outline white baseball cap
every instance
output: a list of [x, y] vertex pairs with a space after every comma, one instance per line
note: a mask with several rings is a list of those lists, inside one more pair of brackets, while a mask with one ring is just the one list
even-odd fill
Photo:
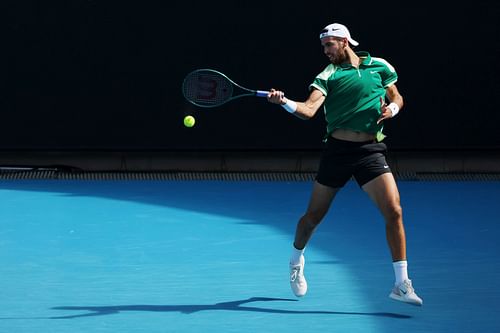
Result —
[[349, 31], [346, 26], [343, 25], [338, 23], [332, 23], [334, 24], [327, 25], [320, 33], [320, 39], [326, 37], [334, 37], [347, 38], [349, 42], [350, 43], [354, 46], [355, 46], [359, 45], [359, 43], [353, 39], [351, 37]]

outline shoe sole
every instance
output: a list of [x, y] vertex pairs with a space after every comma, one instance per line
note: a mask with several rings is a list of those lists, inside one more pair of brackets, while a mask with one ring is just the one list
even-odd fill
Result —
[[296, 297], [301, 297], [305, 296], [307, 292], [305, 292], [302, 294], [298, 294], [293, 291], [293, 288], [292, 291]]
[[404, 299], [404, 298], [393, 293], [392, 293], [388, 296], [392, 299], [396, 301], [402, 302], [408, 304], [416, 306], [421, 306], [423, 305], [423, 301], [422, 303], [418, 302], [412, 302], [414, 301]]

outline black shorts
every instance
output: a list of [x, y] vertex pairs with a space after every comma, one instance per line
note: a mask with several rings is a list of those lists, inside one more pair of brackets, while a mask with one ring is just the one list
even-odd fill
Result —
[[343, 187], [353, 175], [360, 187], [382, 174], [391, 172], [386, 160], [387, 146], [383, 143], [378, 143], [374, 141], [366, 142], [353, 142], [340, 140], [330, 137], [327, 142], [326, 147], [321, 157], [319, 169], [316, 179], [320, 184], [331, 187], [338, 188]]

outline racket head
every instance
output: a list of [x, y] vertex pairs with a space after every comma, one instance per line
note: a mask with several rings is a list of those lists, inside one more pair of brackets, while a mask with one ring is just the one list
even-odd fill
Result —
[[234, 83], [225, 75], [213, 69], [197, 69], [186, 75], [182, 85], [182, 92], [187, 101], [197, 106], [207, 108], [219, 106], [231, 100], [233, 93]]

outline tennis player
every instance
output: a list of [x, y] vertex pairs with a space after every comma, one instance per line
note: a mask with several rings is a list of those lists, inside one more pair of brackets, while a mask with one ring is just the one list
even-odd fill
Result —
[[[385, 158], [387, 147], [382, 141], [384, 137], [382, 133], [384, 121], [396, 116], [403, 106], [403, 99], [395, 84], [398, 78], [396, 71], [388, 62], [381, 58], [372, 57], [368, 52], [354, 52], [352, 48], [359, 44], [351, 36], [346, 26], [334, 23], [325, 27], [320, 33], [320, 39], [324, 52], [330, 63], [322, 72], [318, 74], [310, 86], [310, 94], [305, 102], [297, 102], [287, 98], [282, 91], [272, 89], [268, 95], [268, 101], [282, 106], [285, 110], [302, 119], [311, 119], [322, 105], [327, 123], [326, 146], [321, 158], [319, 168], [306, 212], [300, 219], [297, 225], [290, 264], [290, 284], [295, 295], [299, 297], [307, 293], [307, 284], [304, 274], [304, 250], [314, 231], [326, 214], [336, 194], [352, 176], [378, 207], [385, 220], [386, 237], [391, 252], [395, 277], [395, 283], [389, 297], [395, 300], [421, 306], [424, 302], [417, 295], [408, 276], [407, 268], [406, 243], [399, 192], [394, 178]], [[387, 98], [390, 104], [384, 103]]]

